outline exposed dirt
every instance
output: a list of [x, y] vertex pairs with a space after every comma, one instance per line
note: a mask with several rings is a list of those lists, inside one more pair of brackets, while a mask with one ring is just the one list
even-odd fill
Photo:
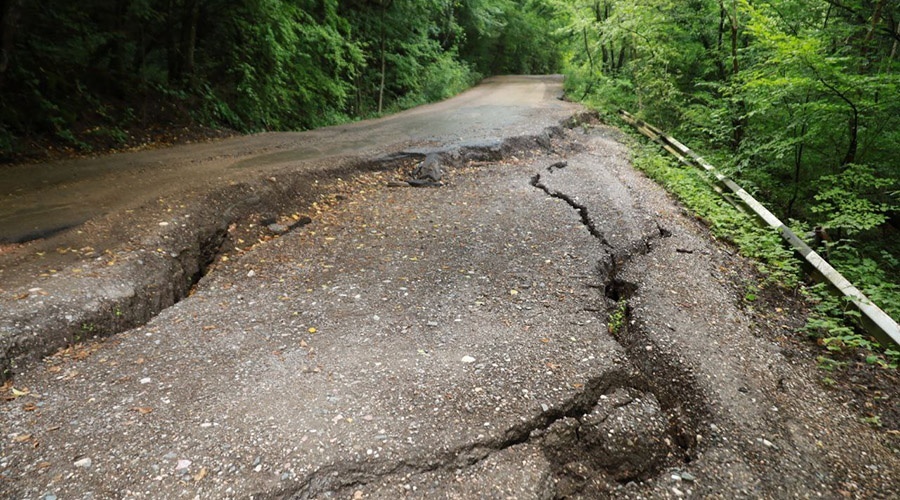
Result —
[[0, 151], [0, 173], [4, 168], [17, 165], [42, 163], [46, 162], [88, 158], [117, 153], [157, 149], [180, 145], [220, 140], [238, 135], [234, 130], [205, 127], [189, 121], [183, 124], [159, 122], [153, 124], [137, 123], [133, 126], [122, 129], [120, 138], [114, 138], [107, 134], [91, 133], [110, 127], [104, 119], [102, 122], [87, 121], [76, 125], [72, 131], [75, 139], [82, 143], [78, 147], [70, 141], [54, 136], [47, 135], [21, 138], [16, 152]]

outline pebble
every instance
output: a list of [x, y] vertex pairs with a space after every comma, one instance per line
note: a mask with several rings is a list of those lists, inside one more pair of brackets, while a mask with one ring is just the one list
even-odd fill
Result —
[[74, 462], [74, 466], [82, 468], [87, 468], [91, 467], [92, 463], [92, 462], [91, 458], [87, 457], [85, 457]]
[[52, 494], [47, 494], [41, 499], [44, 500], [57, 500], [57, 496]]
[[140, 379], [140, 383], [143, 384], [147, 384], [151, 382], [153, 380], [149, 377], [145, 377], [145, 378]]
[[163, 459], [168, 460], [172, 460], [176, 458], [177, 457], [176, 453], [172, 452], [170, 452], [163, 456]]
[[682, 472], [680, 475], [681, 479], [685, 481], [692, 482], [696, 480], [695, 476], [688, 472]]
[[289, 231], [290, 228], [288, 226], [281, 224], [274, 223], [267, 226], [268, 230], [276, 234], [283, 234]]
[[180, 459], [177, 463], [175, 469], [177, 471], [181, 470], [185, 470], [185, 472], [192, 462], [189, 460], [184, 459]]
[[473, 363], [476, 361], [475, 358], [467, 355], [461, 358], [461, 362], [466, 363], [468, 364]]

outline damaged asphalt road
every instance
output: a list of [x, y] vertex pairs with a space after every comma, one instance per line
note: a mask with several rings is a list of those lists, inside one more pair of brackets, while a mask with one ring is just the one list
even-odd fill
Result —
[[484, 161], [460, 156], [440, 188], [386, 188], [388, 179], [403, 174], [370, 170], [344, 182], [339, 200], [304, 224], [218, 263], [185, 298], [139, 327], [47, 358], [15, 375], [13, 386], [23, 393], [1, 406], [0, 491], [12, 498], [448, 498], [833, 497], [890, 498], [900, 487], [898, 456], [844, 408], [817, 389], [808, 365], [786, 358], [743, 308], [731, 273], [751, 267], [716, 243], [657, 186], [632, 169], [616, 131], [602, 126], [555, 131], [550, 139]]

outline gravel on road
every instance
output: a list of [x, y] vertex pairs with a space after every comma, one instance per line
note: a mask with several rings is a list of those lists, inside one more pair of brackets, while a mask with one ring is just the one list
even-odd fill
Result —
[[338, 201], [306, 223], [219, 265], [189, 296], [140, 327], [74, 352], [53, 356], [14, 380], [29, 393], [5, 404], [0, 415], [4, 432], [0, 487], [12, 498], [455, 498], [828, 497], [888, 498], [898, 491], [898, 456], [846, 411], [817, 390], [806, 365], [792, 363], [759, 330], [742, 306], [730, 270], [749, 266], [715, 241], [659, 188], [630, 167], [627, 150], [610, 128], [596, 127], [557, 134], [550, 145], [496, 161], [460, 163], [440, 188], [388, 188], [391, 173], [368, 173], [344, 183]]

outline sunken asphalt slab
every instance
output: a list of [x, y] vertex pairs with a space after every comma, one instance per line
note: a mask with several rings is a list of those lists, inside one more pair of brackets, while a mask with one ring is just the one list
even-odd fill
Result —
[[[795, 364], [765, 339], [741, 304], [731, 277], [749, 266], [716, 244], [657, 187], [629, 166], [628, 153], [613, 130], [601, 127], [554, 134], [553, 142], [490, 162], [464, 163], [450, 171], [446, 186], [434, 189], [386, 189], [382, 172], [362, 174], [341, 202], [308, 223], [233, 258], [200, 281], [193, 293], [144, 324], [80, 351], [82, 356], [54, 356], [17, 374], [13, 385], [29, 393], [1, 406], [0, 491], [10, 498], [411, 498], [789, 497], [802, 496], [888, 498], [899, 489], [897, 454], [816, 387], [807, 365]], [[547, 168], [565, 159], [566, 167]]]

